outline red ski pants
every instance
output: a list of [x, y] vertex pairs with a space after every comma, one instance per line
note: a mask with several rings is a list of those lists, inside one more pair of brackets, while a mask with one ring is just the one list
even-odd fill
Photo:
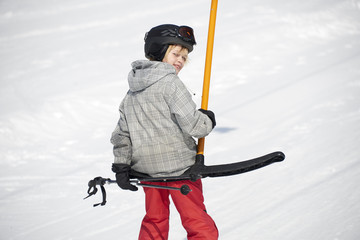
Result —
[[[180, 181], [156, 183], [156, 185], [161, 185], [180, 188], [182, 185], [187, 184], [192, 191], [187, 195], [183, 195], [178, 191], [161, 189], [149, 188], [144, 187], [145, 195], [146, 214], [142, 222], [139, 236], [139, 240], [168, 240], [169, 224], [169, 203], [170, 205], [169, 195], [170, 195], [178, 212], [179, 212], [183, 226], [187, 232], [187, 236], [189, 240], [218, 240], [218, 230], [212, 218], [207, 214], [204, 203], [204, 199], [202, 191], [202, 183], [200, 179], [195, 182], [189, 181]], [[153, 184], [155, 183], [143, 182], [149, 184]]]

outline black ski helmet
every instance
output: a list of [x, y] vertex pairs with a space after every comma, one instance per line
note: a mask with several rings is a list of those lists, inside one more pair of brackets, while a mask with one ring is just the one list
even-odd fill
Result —
[[196, 43], [192, 27], [184, 26], [179, 26], [171, 24], [164, 24], [155, 27], [145, 34], [145, 44], [144, 49], [146, 58], [151, 60], [162, 61], [169, 45], [173, 44], [177, 44], [182, 46], [188, 49], [189, 53], [193, 50], [193, 47]]

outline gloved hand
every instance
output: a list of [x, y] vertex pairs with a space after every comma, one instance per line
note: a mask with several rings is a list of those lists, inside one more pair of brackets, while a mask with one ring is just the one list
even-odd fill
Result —
[[209, 117], [212, 122], [212, 127], [214, 128], [216, 125], [215, 115], [212, 111], [208, 110], [200, 109], [198, 110], [203, 113]]
[[133, 191], [137, 191], [138, 189], [137, 187], [131, 184], [130, 183], [129, 176], [130, 166], [126, 164], [115, 163], [114, 162], [112, 166], [112, 170], [115, 174], [116, 172], [116, 181], [118, 185], [121, 189]]

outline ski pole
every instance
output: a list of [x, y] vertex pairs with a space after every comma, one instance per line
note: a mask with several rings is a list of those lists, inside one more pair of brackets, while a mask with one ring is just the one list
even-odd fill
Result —
[[150, 184], [147, 184], [141, 183], [137, 180], [131, 180], [130, 182], [134, 183], [138, 186], [153, 188], [161, 189], [172, 190], [180, 191], [183, 195], [187, 195], [188, 193], [192, 191], [189, 187], [189, 186], [185, 184], [180, 187], [181, 188], [166, 186]]
[[[207, 110], [208, 106], [209, 90], [210, 84], [211, 68], [212, 62], [213, 48], [214, 42], [215, 26], [216, 20], [217, 6], [218, 0], [211, 0], [210, 16], [208, 34], [207, 47], [205, 64], [204, 79], [203, 86], [202, 99], [201, 108], [205, 110]], [[205, 138], [201, 138], [198, 140], [198, 144], [197, 161], [201, 158], [203, 162], [204, 157], [203, 156], [204, 152]]]
[[[104, 185], [107, 184], [111, 184], [116, 183], [116, 180], [113, 180], [109, 178], [108, 178], [97, 177], [92, 180], [89, 181], [88, 186], [89, 187], [87, 192], [88, 196], [83, 199], [85, 199], [89, 198], [91, 196], [96, 194], [98, 190], [96, 186], [100, 186], [102, 194], [102, 201], [103, 202], [92, 205], [95, 207], [100, 205], [103, 206], [106, 204], [106, 191]], [[141, 183], [137, 180], [131, 180], [130, 182], [143, 187], [154, 188], [172, 190], [180, 191], [182, 195], [186, 195], [192, 191], [189, 186], [185, 184], [180, 187], [181, 188], [174, 187], [164, 186], [153, 184], [147, 184]]]

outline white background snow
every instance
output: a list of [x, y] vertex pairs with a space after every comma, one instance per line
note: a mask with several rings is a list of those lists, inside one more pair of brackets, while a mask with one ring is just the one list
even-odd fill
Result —
[[[216, 113], [218, 126], [206, 139], [205, 156], [207, 164], [228, 163], [255, 157], [281, 149], [286, 155], [286, 160], [250, 173], [224, 178], [204, 179], [204, 195], [209, 214], [215, 219], [220, 232], [220, 239], [291, 240], [326, 239], [357, 240], [360, 236], [360, 0], [317, 0], [305, 1], [281, 0], [231, 1], [219, 1], [211, 82], [209, 108]], [[170, 23], [194, 27], [198, 44], [190, 55], [190, 61], [179, 76], [196, 95], [194, 99], [200, 107], [210, 5], [210, 0], [157, 1], [77, 0], [0, 0], [0, 239], [8, 240], [69, 239], [136, 239], [144, 212], [144, 195], [142, 190], [135, 193], [121, 190], [115, 185], [107, 185], [108, 201], [107, 206], [94, 208], [92, 204], [101, 201], [100, 193], [84, 201], [88, 181], [96, 176], [111, 177], [112, 147], [109, 140], [118, 118], [118, 106], [127, 91], [127, 76], [132, 61], [143, 58], [143, 38], [146, 31], [159, 24]], [[186, 239], [186, 234], [182, 227], [176, 210], [172, 207], [170, 239]]]

